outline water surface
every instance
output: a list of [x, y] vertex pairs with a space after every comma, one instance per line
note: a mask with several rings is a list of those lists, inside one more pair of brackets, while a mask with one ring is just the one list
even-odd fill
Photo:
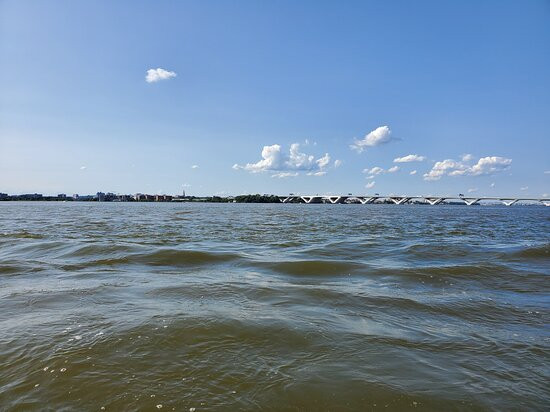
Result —
[[0, 410], [166, 410], [360, 410], [545, 410], [550, 404], [550, 207], [367, 205], [295, 205], [0, 202]]

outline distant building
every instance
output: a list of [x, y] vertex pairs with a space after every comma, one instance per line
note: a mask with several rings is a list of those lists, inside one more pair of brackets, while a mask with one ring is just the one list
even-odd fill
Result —
[[97, 200], [97, 201], [101, 202], [105, 201], [105, 193], [101, 192], [97, 192], [96, 196]]
[[23, 194], [16, 197], [17, 200], [40, 200], [44, 197], [43, 196], [42, 194], [35, 193], [33, 194]]

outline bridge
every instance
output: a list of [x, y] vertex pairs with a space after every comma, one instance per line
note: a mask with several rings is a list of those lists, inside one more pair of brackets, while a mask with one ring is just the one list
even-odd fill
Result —
[[469, 206], [475, 205], [482, 201], [489, 201], [500, 202], [506, 206], [510, 206], [520, 202], [540, 202], [546, 206], [550, 206], [550, 198], [533, 198], [511, 197], [462, 196], [408, 196], [404, 195], [400, 196], [394, 195], [382, 196], [377, 194], [372, 196], [368, 195], [304, 195], [297, 195], [291, 194], [287, 196], [278, 196], [282, 203], [298, 203], [313, 204], [318, 203], [340, 204], [351, 203], [370, 204], [379, 202], [388, 203], [392, 203], [397, 205], [406, 204], [414, 201], [418, 201], [432, 205], [438, 205], [448, 201], [460, 201]]

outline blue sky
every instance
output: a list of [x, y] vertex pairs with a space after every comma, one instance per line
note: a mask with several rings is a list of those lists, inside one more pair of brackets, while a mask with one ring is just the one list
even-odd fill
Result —
[[98, 191], [163, 193], [216, 194], [265, 193], [443, 194], [518, 195], [539, 196], [550, 193], [550, 7], [549, 1], [272, 1], [3, 1], [0, 8], [0, 192], [93, 193]]

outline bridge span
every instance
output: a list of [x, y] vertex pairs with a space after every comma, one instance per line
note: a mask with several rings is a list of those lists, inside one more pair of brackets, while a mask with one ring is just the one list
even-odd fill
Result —
[[546, 206], [550, 206], [550, 198], [495, 197], [481, 196], [438, 196], [432, 195], [426, 196], [386, 195], [388, 196], [376, 195], [300, 195], [291, 194], [286, 196], [278, 196], [283, 203], [303, 203], [307, 204], [318, 203], [341, 204], [350, 203], [370, 204], [375, 203], [391, 203], [399, 205], [409, 203], [413, 201], [420, 201], [433, 206], [449, 201], [461, 201], [469, 206], [477, 204], [482, 201], [491, 201], [500, 202], [506, 206], [510, 206], [520, 202], [540, 202]]

